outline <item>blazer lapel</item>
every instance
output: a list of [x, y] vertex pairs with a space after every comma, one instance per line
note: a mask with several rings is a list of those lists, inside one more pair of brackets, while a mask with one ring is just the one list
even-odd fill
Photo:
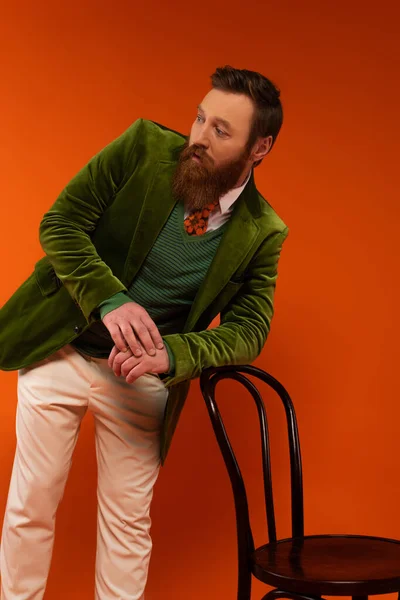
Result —
[[176, 162], [159, 161], [153, 179], [150, 183], [143, 204], [129, 250], [124, 269], [124, 283], [128, 288], [142, 265], [144, 260], [154, 244], [156, 239], [166, 222], [176, 203], [172, 193], [171, 181]]
[[214, 258], [200, 287], [196, 296], [184, 328], [184, 333], [192, 330], [196, 322], [204, 311], [222, 290], [248, 254], [257, 236], [259, 229], [256, 219], [260, 214], [258, 195], [254, 182], [254, 174], [236, 202], [233, 213], [221, 240]]

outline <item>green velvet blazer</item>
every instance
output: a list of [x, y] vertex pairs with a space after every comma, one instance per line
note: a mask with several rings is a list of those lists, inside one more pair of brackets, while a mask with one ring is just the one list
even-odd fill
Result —
[[[175, 204], [171, 189], [171, 180], [185, 136], [150, 121], [139, 119], [89, 161], [66, 186], [40, 224], [40, 240], [45, 256], [37, 262], [31, 275], [18, 289], [0, 310], [0, 370], [16, 370], [40, 361], [73, 340], [98, 318], [97, 306], [112, 295], [129, 288]], [[164, 336], [175, 356], [176, 368], [174, 376], [164, 379], [169, 391], [161, 439], [161, 459], [163, 464], [191, 382], [208, 366], [250, 363], [260, 354], [267, 337], [273, 312], [273, 301], [279, 255], [289, 229], [258, 192], [252, 176], [238, 200], [214, 259], [197, 294], [182, 333]], [[207, 329], [212, 320], [220, 314], [219, 327]]]

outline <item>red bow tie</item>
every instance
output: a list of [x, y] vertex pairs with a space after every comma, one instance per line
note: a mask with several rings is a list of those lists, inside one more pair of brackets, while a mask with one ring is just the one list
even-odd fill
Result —
[[215, 210], [219, 203], [219, 200], [215, 200], [214, 202], [208, 204], [202, 209], [198, 210], [198, 209], [191, 211], [184, 221], [185, 231], [190, 235], [201, 235], [206, 233], [208, 225], [208, 220], [211, 212]]

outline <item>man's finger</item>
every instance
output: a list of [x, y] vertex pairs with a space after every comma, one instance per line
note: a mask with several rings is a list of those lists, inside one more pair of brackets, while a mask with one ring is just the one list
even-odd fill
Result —
[[130, 384], [134, 382], [138, 378], [146, 373], [146, 367], [144, 363], [145, 362], [140, 362], [132, 369], [130, 371], [126, 377], [125, 376], [126, 382]]
[[128, 375], [131, 370], [139, 364], [139, 359], [133, 356], [125, 361], [124, 362], [121, 366], [120, 371], [121, 374], [124, 378]]
[[155, 347], [161, 350], [164, 348], [164, 345], [162, 337], [157, 327], [152, 319], [147, 315], [141, 317], [142, 322], [146, 327], [151, 337]]
[[134, 358], [130, 349], [123, 353], [121, 352], [118, 353], [114, 360], [113, 367], [112, 366], [114, 373], [118, 378], [122, 373], [121, 368], [124, 363], [131, 358]]
[[140, 340], [140, 342], [147, 354], [154, 357], [156, 353], [156, 349], [151, 336], [147, 327], [143, 321], [140, 321], [140, 323], [134, 327], [136, 333]]
[[120, 328], [123, 336], [126, 341], [127, 345], [135, 356], [142, 356], [142, 351], [140, 345], [135, 333], [133, 326], [129, 321], [125, 321], [124, 323], [120, 324]]
[[120, 328], [116, 325], [111, 323], [108, 329], [116, 347], [117, 347], [119, 351], [124, 352], [127, 348], [127, 344], [123, 336], [122, 335]]
[[108, 365], [112, 370], [113, 368], [114, 360], [118, 354], [119, 352], [119, 348], [118, 350], [117, 346], [114, 346], [109, 356], [108, 361]]

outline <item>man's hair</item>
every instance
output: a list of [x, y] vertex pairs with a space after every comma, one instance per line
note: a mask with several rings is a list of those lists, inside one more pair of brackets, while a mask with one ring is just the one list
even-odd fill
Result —
[[[271, 149], [275, 141], [282, 126], [283, 118], [283, 111], [280, 99], [280, 90], [269, 79], [257, 72], [244, 69], [237, 69], [228, 65], [217, 69], [211, 76], [212, 87], [226, 92], [246, 95], [253, 101], [255, 109], [254, 116], [247, 145], [247, 150], [251, 149], [259, 137], [265, 137], [272, 136], [272, 142]], [[257, 161], [254, 166], [257, 166], [262, 161]]]

